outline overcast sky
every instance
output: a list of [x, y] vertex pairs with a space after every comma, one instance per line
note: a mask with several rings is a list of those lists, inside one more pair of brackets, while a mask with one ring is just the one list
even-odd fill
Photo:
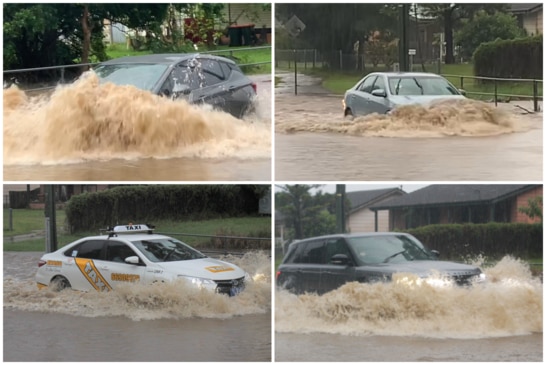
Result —
[[[346, 192], [360, 191], [367, 190], [374, 190], [390, 188], [398, 188], [402, 187], [402, 191], [403, 190], [408, 193], [422, 188], [429, 185], [425, 184], [346, 184]], [[326, 193], [335, 193], [336, 189], [336, 184], [324, 184], [318, 189]], [[276, 191], [280, 190], [277, 187], [275, 190]]]

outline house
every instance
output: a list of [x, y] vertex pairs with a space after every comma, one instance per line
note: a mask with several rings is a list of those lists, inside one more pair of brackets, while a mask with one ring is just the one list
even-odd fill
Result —
[[515, 3], [509, 5], [509, 12], [514, 15], [517, 19], [520, 27], [524, 28], [529, 36], [535, 35], [542, 34], [543, 26], [543, 3]]
[[258, 38], [265, 37], [265, 43], [271, 44], [272, 22], [272, 18], [271, 5], [266, 3], [257, 3], [253, 4], [245, 3], [226, 3], [222, 11], [224, 19], [229, 26], [241, 26], [249, 24], [254, 24], [254, 32]]
[[383, 189], [359, 191], [350, 192], [346, 193], [346, 198], [349, 202], [350, 206], [346, 216], [346, 228], [348, 232], [362, 232], [387, 231], [389, 227], [389, 210], [379, 211], [373, 211], [368, 209], [375, 204], [385, 203], [394, 198], [408, 194], [399, 188], [389, 188]]
[[535, 223], [541, 221], [537, 218], [532, 219], [518, 210], [528, 205], [528, 200], [535, 197], [541, 197], [543, 193], [542, 185], [477, 185], [431, 185], [408, 194], [380, 203], [375, 204], [369, 208], [379, 216], [380, 212], [385, 211], [389, 212], [389, 221], [388, 230], [403, 230], [433, 224], [502, 222], [513, 223]]

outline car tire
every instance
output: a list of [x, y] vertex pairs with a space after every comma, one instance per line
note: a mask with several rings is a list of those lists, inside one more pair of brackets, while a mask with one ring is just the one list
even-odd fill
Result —
[[352, 109], [346, 109], [344, 115], [345, 118], [352, 121], [353, 119], [354, 121], [354, 116], [351, 110]]
[[282, 289], [294, 294], [297, 294], [297, 290], [296, 277], [292, 275], [289, 275], [285, 277], [280, 285]]
[[60, 291], [71, 288], [70, 282], [65, 277], [61, 276], [57, 276], [51, 280], [51, 289], [54, 291]]

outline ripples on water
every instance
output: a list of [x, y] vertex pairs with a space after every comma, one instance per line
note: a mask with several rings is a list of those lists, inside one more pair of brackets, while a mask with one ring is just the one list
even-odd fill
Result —
[[529, 127], [520, 122], [515, 124], [510, 114], [484, 102], [468, 99], [461, 100], [438, 101], [426, 106], [416, 105], [401, 106], [388, 115], [372, 114], [355, 118], [354, 120], [342, 119], [341, 113], [337, 114], [337, 118], [324, 118], [311, 110], [307, 113], [302, 113], [296, 118], [290, 115], [285, 116], [281, 115], [275, 119], [276, 131], [284, 133], [307, 132], [328, 132], [361, 136], [398, 137], [431, 137], [454, 136], [489, 136], [510, 133], [527, 130]]
[[256, 100], [258, 112], [240, 120], [226, 113], [213, 110], [209, 107], [192, 105], [183, 100], [170, 100], [130, 86], [120, 86], [109, 83], [101, 84], [94, 72], [88, 72], [73, 84], [58, 87], [50, 97], [29, 97], [15, 86], [3, 91], [4, 165], [53, 164], [115, 159], [166, 158], [189, 157], [194, 158], [269, 158], [271, 154], [271, 127], [269, 117], [260, 112], [260, 97]]
[[130, 284], [110, 292], [80, 292], [69, 290], [54, 292], [47, 289], [38, 290], [35, 281], [29, 275], [21, 280], [19, 276], [4, 275], [4, 307], [19, 310], [60, 313], [88, 317], [122, 316], [135, 320], [168, 319], [201, 318], [230, 318], [241, 315], [265, 313], [271, 309], [271, 258], [260, 252], [252, 252], [240, 257], [230, 256], [222, 258], [239, 266], [248, 272], [253, 279], [242, 293], [235, 297], [230, 297], [199, 289], [184, 282], [159, 283], [152, 285], [144, 285]]
[[541, 281], [531, 275], [528, 265], [516, 259], [506, 257], [495, 266], [484, 270], [489, 279], [487, 283], [466, 288], [456, 286], [434, 287], [421, 282], [415, 277], [400, 275], [394, 277], [393, 282], [385, 284], [367, 284], [349, 283], [338, 289], [321, 296], [309, 294], [297, 296], [283, 291], [277, 291], [276, 296], [275, 317], [276, 331], [302, 333], [320, 332], [334, 334], [357, 335], [416, 336], [440, 338], [481, 338], [507, 336], [534, 333], [542, 333], [543, 293]]

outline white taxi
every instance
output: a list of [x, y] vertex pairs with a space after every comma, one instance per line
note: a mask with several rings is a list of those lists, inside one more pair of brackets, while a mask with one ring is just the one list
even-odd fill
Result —
[[245, 271], [235, 265], [209, 257], [184, 243], [171, 237], [152, 233], [154, 229], [144, 224], [133, 225], [117, 226], [107, 231], [107, 235], [87, 237], [76, 241], [54, 252], [43, 255], [38, 264], [36, 279], [39, 289], [49, 286], [59, 290], [67, 288], [84, 291], [110, 291], [121, 283], [134, 282], [146, 284], [184, 279], [199, 287], [209, 289], [218, 293], [234, 296], [243, 290], [250, 277]]

